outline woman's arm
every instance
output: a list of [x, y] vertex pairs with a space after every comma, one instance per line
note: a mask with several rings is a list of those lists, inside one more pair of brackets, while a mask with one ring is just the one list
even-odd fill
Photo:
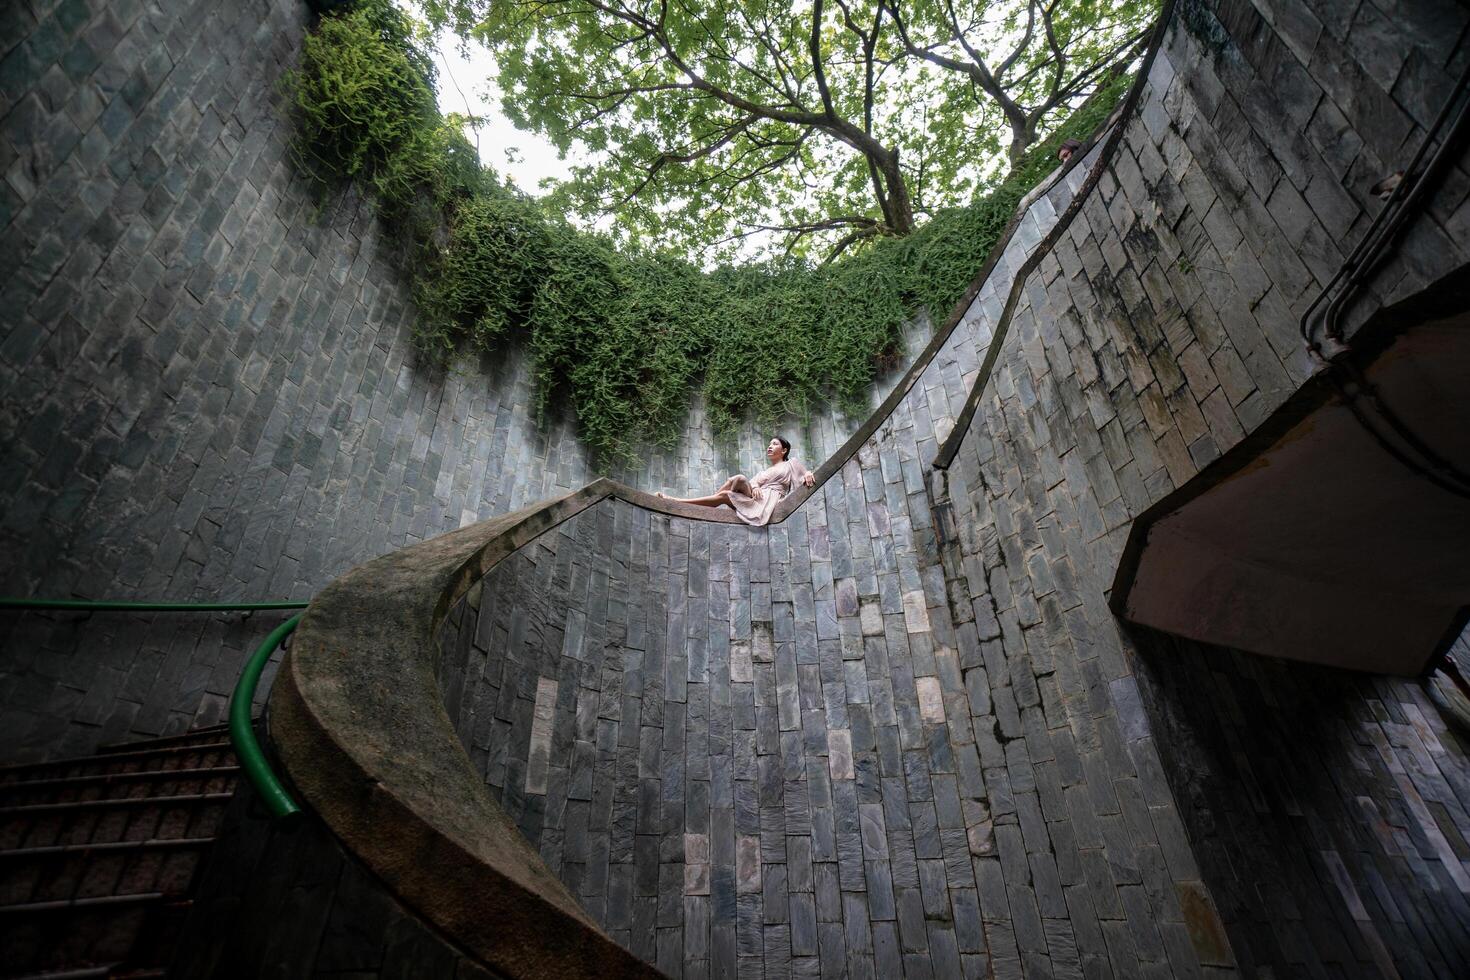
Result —
[[807, 470], [803, 464], [795, 460], [791, 460], [794, 472], [792, 473], [795, 480], [809, 487], [814, 485], [815, 481], [814, 475], [811, 471]]

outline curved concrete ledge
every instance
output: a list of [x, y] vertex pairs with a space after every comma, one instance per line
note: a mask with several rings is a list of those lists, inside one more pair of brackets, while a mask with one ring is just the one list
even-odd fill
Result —
[[658, 974], [602, 934], [490, 798], [459, 743], [441, 701], [434, 676], [432, 634], [447, 609], [488, 568], [526, 542], [613, 492], [606, 480], [578, 492], [404, 549], [356, 568], [321, 592], [305, 615], [278, 680], [271, 715], [272, 739], [300, 791], [347, 847], [408, 904], [467, 951], [497, 971], [516, 977], [640, 977]]

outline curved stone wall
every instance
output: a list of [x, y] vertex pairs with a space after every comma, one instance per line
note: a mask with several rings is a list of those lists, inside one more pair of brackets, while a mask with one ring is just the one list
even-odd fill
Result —
[[[1035, 205], [1017, 238], [952, 340], [856, 455], [783, 524], [764, 531], [677, 521], [610, 499], [539, 539], [495, 570], [444, 626], [440, 685], [467, 750], [502, 804], [586, 908], [641, 957], [675, 973], [864, 971], [1122, 976], [1224, 969], [1452, 976], [1467, 964], [1463, 904], [1442, 897], [1465, 877], [1467, 748], [1442, 692], [1428, 684], [1358, 682], [1124, 631], [1107, 609], [1107, 593], [1131, 520], [1241, 439], [1315, 370], [1296, 332], [1301, 313], [1365, 231], [1376, 205], [1366, 188], [1403, 161], [1455, 82], [1464, 15], [1384, 23], [1367, 3], [1349, 10], [1183, 2], [1120, 146], [1079, 212], [1020, 291], [1000, 342], [988, 345], [1017, 268], [1069, 199], [1063, 187]], [[1354, 316], [1355, 322], [1463, 266], [1464, 168], [1431, 202]], [[925, 497], [926, 467], [965, 401], [945, 358], [993, 355], [972, 427], [957, 436], [954, 461]], [[1361, 50], [1367, 24], [1390, 56]], [[1273, 720], [1254, 725], [1232, 696]]]
[[[417, 365], [409, 334], [412, 313], [393, 252], [364, 204], [349, 195], [321, 210], [286, 158], [290, 132], [277, 80], [294, 62], [309, 11], [300, 0], [247, 0], [231, 3], [86, 3], [11, 5], [0, 41], [0, 170], [0, 438], [7, 464], [0, 479], [0, 593], [16, 596], [228, 600], [305, 599], [347, 568], [379, 554], [580, 486], [595, 476], [569, 422], [535, 423], [529, 360], [517, 351], [445, 374]], [[9, 617], [1, 625], [7, 647], [47, 653], [6, 666], [12, 680], [0, 693], [0, 729], [7, 759], [73, 754], [130, 734], [153, 735], [218, 718], [244, 649], [264, 633], [229, 620], [109, 618], [75, 634], [75, 621]], [[636, 486], [692, 495], [756, 464], [769, 434], [744, 431], [728, 458], [722, 456], [696, 403], [683, 444], [617, 476]], [[783, 429], [814, 467], [863, 421], [823, 415]], [[922, 348], [930, 328], [923, 317], [910, 328], [910, 351]], [[103, 657], [76, 649], [79, 635], [107, 648]], [[873, 389], [875, 406], [899, 375]]]
[[[1031, 206], [969, 312], [875, 431], [783, 522], [765, 529], [687, 520], [607, 497], [501, 561], [450, 613], [440, 633], [440, 688], [465, 748], [506, 811], [590, 914], [633, 953], [672, 975], [801, 974], [844, 969], [860, 975], [1001, 975], [1084, 963], [1131, 976], [1124, 951], [1112, 959], [1089, 905], [1068, 911], [1058, 862], [1084, 862], [1097, 889], [1134, 880], [1112, 868], [1148, 869], [1148, 887], [1128, 892], [1130, 916], [1159, 939], [1138, 954], [1155, 967], [1191, 973], [1230, 956], [1156, 757], [1145, 751], [1140, 783], [1123, 732], [1147, 721], [1120, 711], [1104, 690], [1089, 704], [1087, 738], [1069, 747], [1077, 769], [1049, 781], [1057, 797], [1100, 808], [1126, 770], [1141, 806], [1151, 805], [1148, 838], [1112, 817], [1111, 852], [1080, 850], [1070, 830], [1047, 824], [1026, 734], [1042, 738], [1035, 764], [1049, 758], [1050, 728], [1067, 716], [1043, 717], [1026, 647], [1013, 651], [972, 620], [953, 618], [924, 474], [987, 350], [992, 325], [1017, 270], [1054, 226], [1100, 151], [1096, 150]], [[1050, 668], [1093, 674], [1098, 662], [1058, 668], [1052, 651]], [[1169, 862], [1155, 834], [1167, 835]]]
[[[1024, 956], [1056, 955], [1050, 932], [1020, 929], [1038, 906], [1044, 923], [1068, 916], [1083, 949], [1110, 955], [1115, 975], [1134, 975], [1173, 951], [1170, 916], [1192, 915], [1186, 900], [1151, 924], [1143, 901], [1160, 895], [1161, 869], [1191, 868], [1209, 886], [1243, 974], [1454, 976], [1470, 966], [1465, 857], [1470, 855], [1464, 703], [1428, 681], [1355, 677], [1121, 629], [1105, 603], [1132, 520], [1254, 430], [1314, 369], [1297, 330], [1303, 312], [1361, 238], [1381, 204], [1368, 191], [1384, 175], [1405, 166], [1468, 62], [1465, 10], [1431, 4], [1385, 18], [1372, 3], [1179, 2], [1175, 24], [1126, 139], [1076, 222], [1027, 284], [970, 431], [947, 474], [945, 501], [954, 521], [945, 563], [957, 619], [973, 618], [985, 650], [998, 730], [1017, 795], [1021, 834], [1009, 839], [1008, 898]], [[1465, 270], [1468, 175], [1462, 146], [1458, 163], [1351, 314], [1349, 333], [1376, 311]], [[1035, 853], [1027, 812], [1051, 832], [1051, 855]], [[1045, 886], [1053, 861], [1063, 889]]]

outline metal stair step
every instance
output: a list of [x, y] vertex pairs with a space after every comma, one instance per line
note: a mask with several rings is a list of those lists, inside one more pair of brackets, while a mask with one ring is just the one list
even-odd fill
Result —
[[223, 723], [215, 725], [202, 727], [177, 734], [152, 738], [112, 743], [97, 748], [97, 754], [104, 755], [133, 752], [141, 747], [149, 746], [162, 747], [193, 744], [198, 740], [218, 740], [214, 737], [224, 735], [228, 732], [228, 725]]
[[24, 781], [16, 778], [27, 772], [35, 772], [49, 770], [64, 770], [70, 767], [89, 766], [106, 767], [137, 760], [160, 760], [183, 756], [192, 753], [208, 754], [233, 753], [233, 746], [228, 740], [189, 745], [176, 745], [126, 752], [119, 751], [103, 755], [76, 757], [63, 760], [29, 763], [0, 767], [0, 789]]
[[0, 785], [0, 793], [24, 789], [29, 790], [100, 784], [125, 783], [152, 780], [221, 778], [225, 776], [238, 775], [241, 771], [238, 765], [171, 769], [158, 769], [96, 773], [26, 780]]
[[156, 939], [176, 933], [193, 902], [164, 893], [156, 892], [136, 894], [0, 905], [0, 933], [7, 935], [6, 970], [42, 976], [110, 964], [108, 976], [145, 976], [155, 973], [167, 956], [168, 944], [160, 946]]
[[216, 842], [214, 837], [175, 838], [37, 846], [0, 850], [0, 861], [48, 858], [62, 856], [185, 850], [192, 848], [203, 850]]
[[121, 797], [117, 798], [34, 804], [0, 807], [0, 818], [115, 808], [146, 806], [157, 806], [162, 807], [195, 805], [226, 802], [235, 795], [233, 791], [170, 796]]
[[23, 806], [74, 804], [124, 800], [133, 798], [164, 797], [230, 792], [238, 785], [240, 769], [236, 764], [172, 769], [151, 769], [120, 773], [101, 773], [30, 780], [0, 786], [0, 812]]
[[[0, 915], [17, 915], [51, 913], [69, 910], [105, 908], [164, 903], [174, 897], [162, 892], [99, 896], [48, 901], [6, 904], [0, 905]], [[179, 905], [188, 904], [184, 899]]]
[[111, 963], [103, 965], [23, 974], [8, 976], [4, 980], [90, 980], [90, 978], [109, 978], [109, 980], [149, 980], [166, 976], [166, 971], [161, 969], [126, 969], [121, 963]]
[[7, 978], [7, 980], [89, 980], [93, 978], [119, 976], [114, 971], [121, 965], [117, 963], [69, 969], [29, 973], [17, 975]]
[[241, 774], [225, 725], [160, 738], [109, 745], [90, 756], [0, 767], [0, 936], [0, 975], [38, 980], [95, 977], [129, 980], [160, 977], [192, 904], [189, 896], [201, 865], [206, 861]]

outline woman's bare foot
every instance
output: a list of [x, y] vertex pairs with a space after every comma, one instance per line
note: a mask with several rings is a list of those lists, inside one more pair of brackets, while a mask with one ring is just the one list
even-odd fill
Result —
[[655, 497], [662, 499], [670, 499], [668, 495], [661, 491], [655, 493]]

